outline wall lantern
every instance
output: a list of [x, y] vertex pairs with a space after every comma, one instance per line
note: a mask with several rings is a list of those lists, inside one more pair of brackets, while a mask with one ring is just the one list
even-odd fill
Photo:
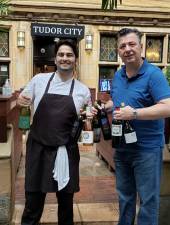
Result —
[[18, 31], [17, 34], [17, 46], [23, 48], [25, 47], [25, 32], [23, 31]]
[[85, 36], [85, 50], [90, 51], [93, 49], [93, 35], [92, 34], [88, 34], [86, 35]]

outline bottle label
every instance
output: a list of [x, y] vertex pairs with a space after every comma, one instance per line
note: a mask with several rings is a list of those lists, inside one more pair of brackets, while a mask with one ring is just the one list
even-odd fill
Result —
[[108, 122], [107, 118], [102, 118], [101, 121], [101, 123], [103, 127], [107, 127], [108, 123]]
[[18, 127], [21, 129], [30, 129], [30, 117], [26, 116], [20, 116], [19, 119], [19, 123]]
[[112, 124], [112, 136], [122, 136], [122, 124]]
[[137, 142], [137, 138], [136, 133], [134, 130], [133, 132], [127, 133], [124, 134], [125, 138], [126, 145], [127, 144], [133, 143]]
[[93, 142], [93, 131], [82, 131], [82, 142], [85, 144], [92, 144]]
[[81, 132], [83, 128], [83, 124], [84, 124], [82, 120], [80, 118], [78, 121], [77, 119], [74, 123], [71, 133], [71, 139], [74, 143], [78, 142], [79, 138], [81, 134]]

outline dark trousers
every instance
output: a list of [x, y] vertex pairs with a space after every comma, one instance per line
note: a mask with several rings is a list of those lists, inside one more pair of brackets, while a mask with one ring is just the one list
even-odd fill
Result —
[[[26, 202], [25, 204], [25, 208], [22, 216], [21, 225], [38, 225], [43, 211], [46, 194], [47, 193], [37, 192], [26, 192], [25, 195]], [[61, 192], [57, 192], [56, 194], [58, 201], [58, 225], [74, 225], [73, 220], [73, 193], [68, 193], [60, 191]]]

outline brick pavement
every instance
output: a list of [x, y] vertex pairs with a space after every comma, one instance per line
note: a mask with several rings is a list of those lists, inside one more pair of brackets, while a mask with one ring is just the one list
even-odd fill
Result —
[[[115, 225], [118, 218], [118, 210], [117, 195], [115, 189], [115, 181], [114, 172], [110, 172], [107, 167], [107, 164], [98, 158], [95, 153], [95, 146], [84, 146], [80, 145], [80, 153], [81, 157], [80, 162], [80, 192], [76, 193], [74, 199], [74, 211], [76, 224], [81, 224], [82, 220], [84, 223], [82, 224], [100, 225]], [[13, 225], [20, 225], [20, 219], [21, 215], [24, 205], [24, 183], [25, 153], [23, 155], [17, 177], [16, 184], [15, 207], [15, 211], [13, 217]], [[41, 221], [43, 225], [45, 224], [49, 224], [53, 225], [57, 219], [56, 216], [56, 205], [57, 201], [54, 193], [48, 193], [47, 195], [45, 207]], [[101, 220], [101, 215], [98, 211], [103, 210], [103, 215]], [[45, 216], [48, 214], [49, 212], [49, 216]]]

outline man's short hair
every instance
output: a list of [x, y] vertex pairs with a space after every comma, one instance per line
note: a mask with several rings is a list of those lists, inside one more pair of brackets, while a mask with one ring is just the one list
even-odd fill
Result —
[[141, 40], [142, 35], [140, 31], [135, 28], [123, 28], [117, 33], [117, 37], [118, 39], [122, 37], [128, 35], [126, 34], [135, 33], [139, 39], [140, 42]]
[[77, 42], [75, 40], [71, 39], [63, 39], [59, 40], [56, 44], [55, 49], [55, 53], [56, 55], [58, 51], [60, 47], [60, 46], [65, 45], [71, 47], [74, 53], [76, 58], [78, 58], [79, 54], [78, 51]]

